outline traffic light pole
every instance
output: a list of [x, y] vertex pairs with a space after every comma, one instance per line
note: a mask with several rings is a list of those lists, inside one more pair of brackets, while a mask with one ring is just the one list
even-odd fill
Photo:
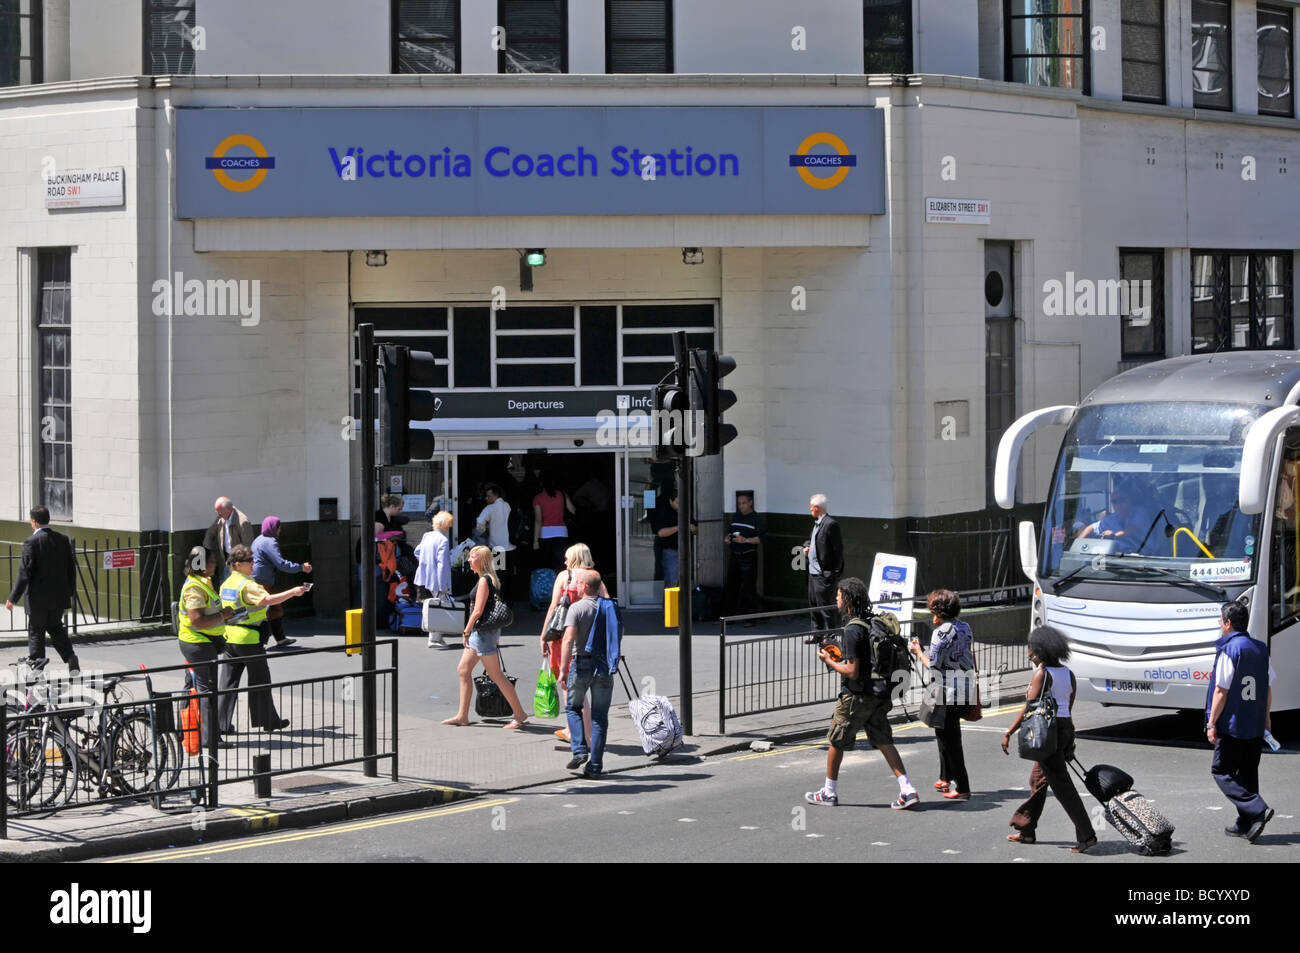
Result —
[[[690, 530], [691, 516], [693, 512], [693, 459], [689, 451], [679, 460], [677, 478], [678, 506], [678, 563], [679, 597], [678, 606], [679, 628], [679, 693], [681, 718], [684, 734], [693, 735], [692, 659], [693, 561], [694, 545]], [[685, 331], [674, 332], [674, 344], [678, 373], [678, 384], [689, 392], [690, 365]], [[690, 433], [692, 429], [684, 427], [685, 432]]]
[[361, 438], [360, 469], [361, 491], [362, 621], [362, 708], [364, 771], [365, 777], [377, 777], [377, 711], [374, 678], [373, 673], [376, 668], [376, 607], [374, 514], [375, 508], [375, 460], [376, 456], [375, 427], [376, 413], [375, 392], [377, 384], [374, 326], [367, 323], [357, 325], [357, 352], [360, 363], [360, 410]]

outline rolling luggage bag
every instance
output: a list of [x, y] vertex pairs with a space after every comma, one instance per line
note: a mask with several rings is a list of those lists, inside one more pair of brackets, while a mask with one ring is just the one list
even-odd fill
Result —
[[544, 610], [550, 604], [553, 588], [557, 575], [555, 571], [547, 568], [533, 569], [530, 577], [529, 598], [530, 608], [534, 611]]
[[619, 676], [629, 700], [629, 712], [634, 722], [644, 751], [657, 759], [662, 760], [683, 743], [683, 733], [681, 723], [669, 699], [663, 696], [641, 696], [633, 694], [628, 684], [628, 678], [635, 682], [629, 670], [625, 677], [624, 670], [627, 666], [625, 657], [620, 657]]
[[423, 627], [422, 606], [418, 603], [405, 599], [398, 599], [394, 605], [394, 620], [392, 629], [400, 634], [412, 631], [420, 631]]
[[1146, 857], [1170, 853], [1175, 828], [1146, 798], [1132, 788], [1133, 780], [1125, 771], [1108, 765], [1096, 765], [1085, 773], [1080, 772], [1083, 766], [1075, 759], [1070, 766], [1092, 795], [1102, 802], [1105, 820], [1133, 847]]

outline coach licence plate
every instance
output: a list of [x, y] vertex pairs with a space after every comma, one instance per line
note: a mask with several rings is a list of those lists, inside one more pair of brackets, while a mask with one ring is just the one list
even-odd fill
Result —
[[1106, 684], [1106, 691], [1121, 691], [1126, 692], [1149, 693], [1153, 694], [1158, 693], [1156, 683], [1148, 681], [1137, 681], [1111, 680], [1107, 679]]

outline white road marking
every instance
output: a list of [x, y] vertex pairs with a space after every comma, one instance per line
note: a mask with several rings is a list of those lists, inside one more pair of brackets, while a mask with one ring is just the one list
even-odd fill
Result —
[[942, 853], [946, 855], [954, 855], [962, 853], [958, 850], [949, 849], [945, 849]]
[[886, 846], [890, 846], [890, 842], [872, 842], [870, 846], [879, 846], [881, 847]]
[[738, 829], [743, 830], [750, 830], [748, 831], [758, 830], [759, 828], [755, 826], [742, 826]]
[[817, 833], [810, 833], [805, 836], [808, 838], [822, 838], [824, 835]]
[[618, 815], [631, 815], [635, 812], [625, 810], [622, 810], [617, 812]]

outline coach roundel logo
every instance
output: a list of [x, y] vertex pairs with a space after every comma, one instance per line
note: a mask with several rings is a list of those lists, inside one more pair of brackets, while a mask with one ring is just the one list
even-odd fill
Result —
[[[799, 175], [806, 184], [817, 189], [833, 189], [847, 178], [850, 168], [857, 166], [857, 156], [851, 153], [844, 140], [830, 132], [816, 132], [806, 137], [799, 145], [795, 154], [789, 156], [789, 164], [796, 169]], [[812, 149], [818, 145], [834, 148], [834, 153], [813, 153]], [[819, 171], [830, 171], [829, 175], [816, 174]]]
[[[212, 171], [218, 183], [227, 190], [238, 192], [248, 192], [260, 186], [267, 176], [268, 170], [275, 168], [275, 159], [258, 139], [246, 134], [234, 134], [223, 139], [205, 160], [205, 168]], [[252, 151], [252, 155], [230, 155], [230, 150], [241, 146]], [[253, 174], [246, 178], [234, 179], [231, 173], [249, 172]]]

